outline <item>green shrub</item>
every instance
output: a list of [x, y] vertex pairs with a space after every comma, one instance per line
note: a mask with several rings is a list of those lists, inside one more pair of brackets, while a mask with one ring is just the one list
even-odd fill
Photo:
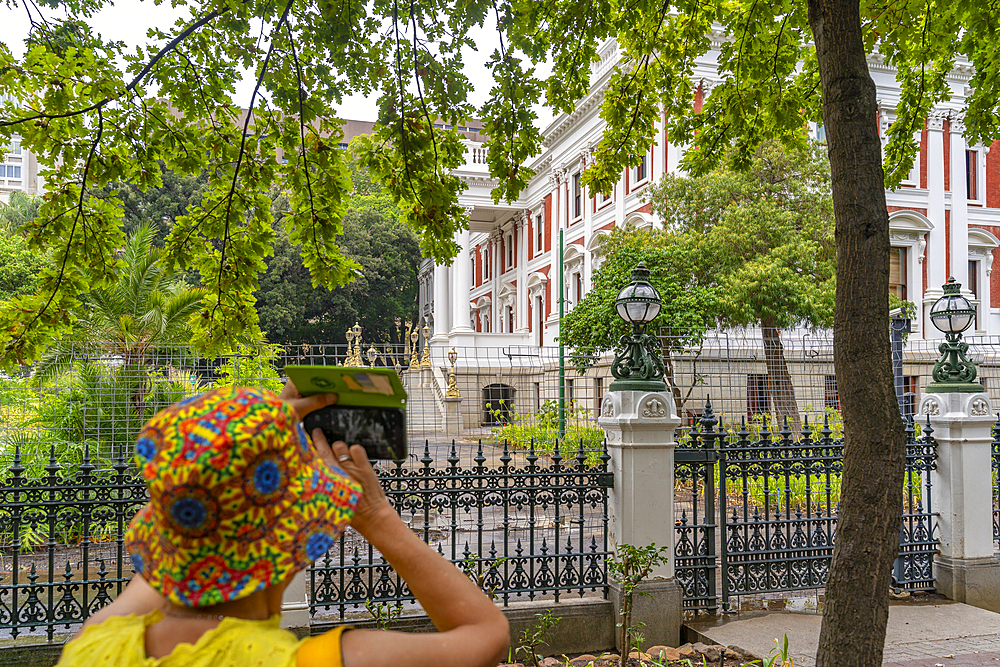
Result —
[[[526, 450], [533, 448], [536, 453], [551, 455], [558, 439], [559, 423], [558, 401], [548, 400], [543, 403], [538, 411], [532, 414], [522, 415], [514, 411], [514, 405], [502, 406], [492, 411], [498, 422], [505, 416], [508, 421], [492, 428], [492, 439], [498, 444], [506, 444], [513, 449]], [[586, 409], [579, 407], [570, 399], [566, 403], [564, 436], [560, 443], [560, 453], [564, 456], [572, 456], [581, 449], [588, 454], [587, 465], [595, 465], [603, 451], [604, 431], [590, 420]], [[508, 406], [508, 412], [501, 409]]]

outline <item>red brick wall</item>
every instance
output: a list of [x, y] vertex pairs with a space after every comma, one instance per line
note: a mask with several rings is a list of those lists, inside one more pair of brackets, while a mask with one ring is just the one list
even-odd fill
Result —
[[[552, 311], [552, 301], [551, 297], [552, 289], [552, 280], [547, 280], [545, 290], [545, 317], [548, 318]], [[550, 273], [551, 264], [539, 270], [539, 272], [543, 274], [548, 278]]]
[[651, 203], [648, 203], [643, 206], [632, 211], [632, 213], [647, 213], [651, 214]]
[[478, 286], [482, 283], [482, 266], [481, 245], [476, 245], [474, 255], [475, 259], [474, 284]]
[[1000, 140], [993, 142], [991, 149], [986, 158], [986, 206], [993, 208], [1000, 208]]

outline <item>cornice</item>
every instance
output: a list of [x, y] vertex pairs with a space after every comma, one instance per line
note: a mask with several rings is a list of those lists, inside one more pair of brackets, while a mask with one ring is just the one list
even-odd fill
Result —
[[582, 100], [578, 102], [573, 112], [569, 114], [562, 114], [559, 118], [551, 127], [552, 128], [542, 141], [542, 145], [547, 148], [560, 137], [578, 121], [601, 103], [608, 86], [608, 81], [604, 83], [592, 91]]

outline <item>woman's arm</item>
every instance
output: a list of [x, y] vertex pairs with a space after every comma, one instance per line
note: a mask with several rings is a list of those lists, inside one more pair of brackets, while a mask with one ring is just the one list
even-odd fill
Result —
[[[438, 667], [442, 665], [461, 665], [465, 667], [492, 667], [506, 655], [509, 644], [508, 620], [492, 601], [461, 571], [434, 551], [407, 527], [389, 504], [363, 448], [356, 445], [348, 449], [343, 442], [334, 443], [332, 451], [320, 430], [313, 432], [313, 440], [322, 459], [341, 467], [363, 485], [363, 496], [351, 523], [386, 559], [407, 584], [439, 631], [436, 635], [365, 630], [355, 630], [342, 635], [343, 667], [398, 667], [401, 663], [411, 667]], [[351, 459], [340, 463], [337, 458], [348, 454]]]

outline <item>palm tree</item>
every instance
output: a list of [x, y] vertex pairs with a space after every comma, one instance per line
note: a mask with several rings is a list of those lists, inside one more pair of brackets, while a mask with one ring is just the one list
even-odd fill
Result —
[[27, 223], [33, 220], [37, 215], [42, 202], [41, 198], [36, 196], [30, 196], [21, 192], [16, 191], [11, 193], [7, 204], [0, 204], [0, 233], [8, 235], [16, 233]]
[[39, 380], [70, 370], [75, 359], [102, 359], [107, 363], [128, 371], [136, 378], [134, 404], [139, 407], [149, 388], [148, 377], [149, 371], [166, 365], [171, 355], [184, 354], [190, 336], [189, 317], [200, 309], [206, 290], [188, 285], [176, 272], [168, 270], [162, 261], [162, 249], [153, 245], [155, 231], [150, 224], [141, 224], [129, 235], [120, 256], [120, 265], [116, 280], [109, 285], [82, 296], [72, 341], [55, 343], [34, 368], [33, 376]]

